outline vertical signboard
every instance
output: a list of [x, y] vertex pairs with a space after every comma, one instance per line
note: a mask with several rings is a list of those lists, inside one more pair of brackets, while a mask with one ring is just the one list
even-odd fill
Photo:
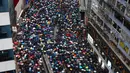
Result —
[[16, 7], [16, 6], [19, 1], [20, 0], [14, 0], [14, 7]]

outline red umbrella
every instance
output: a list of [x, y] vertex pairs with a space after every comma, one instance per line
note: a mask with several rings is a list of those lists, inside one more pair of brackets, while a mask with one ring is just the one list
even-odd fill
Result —
[[72, 35], [69, 33], [66, 34], [67, 37], [71, 37]]
[[18, 45], [18, 42], [16, 41], [15, 40], [14, 45]]

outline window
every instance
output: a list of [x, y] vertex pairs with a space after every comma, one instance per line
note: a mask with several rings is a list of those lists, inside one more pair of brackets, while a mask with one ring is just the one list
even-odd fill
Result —
[[117, 19], [122, 23], [124, 18], [117, 12], [115, 10], [115, 15], [116, 19]]
[[11, 30], [10, 25], [5, 25], [7, 26], [0, 26], [0, 39], [6, 38], [10, 38], [11, 36]]
[[120, 33], [121, 33], [121, 29], [118, 25], [117, 27], [117, 31]]
[[0, 62], [4, 61], [13, 60], [14, 59], [13, 55], [14, 57], [13, 50], [14, 49], [9, 49], [11, 50], [6, 50], [0, 51]]
[[129, 1], [128, 3], [130, 4], [130, 0]]
[[124, 13], [126, 7], [122, 4], [119, 2], [117, 2], [117, 8]]
[[127, 0], [123, 0], [126, 2], [127, 2]]
[[123, 48], [125, 48], [125, 46], [124, 42], [120, 41], [120, 46]]
[[130, 5], [128, 5], [126, 11], [126, 16], [130, 17]]
[[8, 12], [8, 0], [0, 0], [0, 12]]
[[3, 1], [1, 0], [0, 1], [0, 6], [2, 6], [3, 5]]
[[102, 6], [103, 1], [101, 0], [98, 1], [101, 6]]
[[126, 20], [124, 21], [124, 25], [129, 31], [130, 29], [130, 22]]

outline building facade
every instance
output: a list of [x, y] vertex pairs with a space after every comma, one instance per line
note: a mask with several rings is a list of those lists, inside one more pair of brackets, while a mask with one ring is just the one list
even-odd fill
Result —
[[16, 23], [19, 23], [22, 15], [25, 11], [23, 10], [26, 10], [27, 6], [30, 1], [31, 0], [13, 0], [14, 10], [13, 8], [14, 12], [14, 16], [13, 14], [14, 18], [15, 24], [12, 24], [13, 38], [14, 38], [18, 30], [18, 25], [20, 25]]
[[12, 35], [11, 28], [11, 24], [13, 23], [12, 19], [13, 20], [12, 18], [11, 20], [9, 19], [14, 17], [10, 17], [13, 12], [12, 7], [10, 7], [14, 5], [10, 3], [13, 3], [12, 0], [0, 0], [0, 73], [15, 73], [15, 63], [13, 50]]
[[[98, 54], [99, 60], [101, 59], [102, 62], [101, 63], [105, 65], [108, 68], [109, 72], [110, 73], [130, 73], [130, 0], [80, 0], [81, 6], [81, 11], [84, 11], [86, 15], [84, 16], [88, 18], [87, 23], [87, 29], [85, 30], [88, 30], [88, 40], [91, 45], [94, 49], [97, 54]], [[100, 55], [102, 56], [99, 56]]]

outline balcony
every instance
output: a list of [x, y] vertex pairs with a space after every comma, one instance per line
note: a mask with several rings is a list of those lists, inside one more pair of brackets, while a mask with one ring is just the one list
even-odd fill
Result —
[[126, 8], [127, 0], [116, 0], [119, 2], [124, 6], [125, 6]]
[[118, 21], [119, 22], [122, 24], [124, 20], [124, 17], [119, 14], [119, 13], [115, 11], [114, 15], [115, 17]]
[[[106, 16], [103, 12], [103, 11], [98, 10], [98, 12], [96, 12], [95, 11], [93, 8], [93, 11], [106, 25], [108, 28], [113, 29], [112, 31], [113, 31], [115, 35], [116, 33], [116, 37], [119, 37], [120, 33], [109, 23], [112, 23], [106, 20], [106, 17], [103, 16]], [[106, 32], [105, 31], [104, 36], [106, 33], [108, 37], [109, 35], [109, 39], [110, 37], [112, 41], [116, 44], [117, 44], [116, 39], [115, 41], [114, 37], [111, 36], [110, 31]], [[103, 15], [103, 14], [104, 14], [105, 15]], [[103, 29], [103, 31], [104, 31], [104, 30]]]
[[[126, 20], [124, 20], [124, 25], [130, 32], [130, 22]], [[128, 33], [129, 33], [129, 32], [128, 31]]]
[[124, 39], [122, 39], [130, 44], [130, 36], [129, 38], [128, 33], [127, 35], [125, 31], [123, 31], [122, 30], [121, 35]]
[[122, 2], [122, 3], [126, 4], [128, 0], [121, 0]]
[[118, 47], [121, 51], [121, 53], [122, 51], [124, 55], [129, 61], [130, 59], [130, 57], [128, 53], [129, 51], [130, 50], [124, 42], [120, 40], [119, 44], [118, 42]]
[[116, 6], [118, 9], [119, 10], [124, 14], [126, 7], [124, 5], [117, 1], [117, 6]]
[[105, 2], [113, 7], [115, 7], [116, 0], [104, 0]]
[[[110, 6], [109, 7], [119, 13], [121, 16], [125, 17], [125, 19], [129, 20], [130, 21], [130, 18], [129, 18], [130, 14], [129, 14], [130, 12], [129, 12], [130, 10], [129, 9], [130, 8], [130, 4], [127, 4], [126, 7], [123, 5], [120, 6], [120, 2], [119, 2], [119, 8], [114, 6], [113, 5], [106, 1], [110, 1], [110, 0], [104, 0], [105, 3]], [[126, 13], [125, 13], [125, 10], [126, 10]], [[124, 13], [125, 13], [125, 16]], [[127, 9], [127, 10], [126, 9]]]
[[87, 38], [88, 42], [93, 49], [99, 57], [100, 57], [104, 64], [106, 66], [110, 73], [113, 73], [113, 70], [108, 67], [107, 63], [103, 57], [94, 45], [89, 38], [88, 40]]
[[[111, 0], [108, 0], [108, 1], [104, 1], [112, 9], [118, 12], [120, 15], [124, 16], [124, 13], [121, 11], [117, 7], [115, 7], [115, 5], [111, 4]], [[110, 1], [110, 2], [109, 2]]]
[[129, 21], [130, 21], [130, 4], [127, 4], [126, 12], [126, 16]]
[[113, 10], [107, 5], [104, 5], [104, 8], [101, 10], [104, 10], [104, 13], [109, 14], [113, 14]]
[[[106, 30], [106, 31], [101, 29], [100, 24], [99, 22], [98, 24], [98, 20], [97, 22], [95, 19], [91, 20], [91, 23], [92, 21], [94, 25], [98, 30], [103, 37], [108, 41], [111, 39], [111, 41], [112, 41], [117, 44], [119, 42], [113, 39], [115, 38], [113, 38], [115, 35], [112, 37], [112, 34], [109, 33], [110, 29], [106, 28], [108, 26], [104, 25], [104, 27]], [[124, 54], [120, 54], [123, 52], [118, 53], [123, 56], [124, 56]], [[120, 31], [120, 28], [117, 29]], [[119, 50], [114, 49], [117, 51]], [[99, 17], [98, 19], [100, 19]], [[115, 31], [117, 31], [116, 29]], [[95, 22], [97, 23], [94, 23]], [[116, 27], [117, 27], [117, 26], [116, 25]], [[106, 36], [106, 34], [107, 34], [107, 35]], [[109, 37], [109, 38], [108, 39], [108, 37]], [[116, 49], [116, 46], [115, 47]], [[123, 57], [122, 56], [122, 58], [123, 58]], [[128, 64], [127, 63], [127, 65], [128, 65]]]
[[119, 48], [118, 50], [117, 47], [113, 44], [112, 43], [110, 40], [105, 39], [105, 37], [100, 33], [102, 32], [99, 32], [97, 28], [90, 22], [91, 24], [95, 29], [101, 37], [111, 49], [116, 55], [118, 59], [119, 57], [120, 60], [126, 68], [130, 71], [130, 68], [127, 63], [129, 63], [125, 61], [124, 56], [119, 52]]

